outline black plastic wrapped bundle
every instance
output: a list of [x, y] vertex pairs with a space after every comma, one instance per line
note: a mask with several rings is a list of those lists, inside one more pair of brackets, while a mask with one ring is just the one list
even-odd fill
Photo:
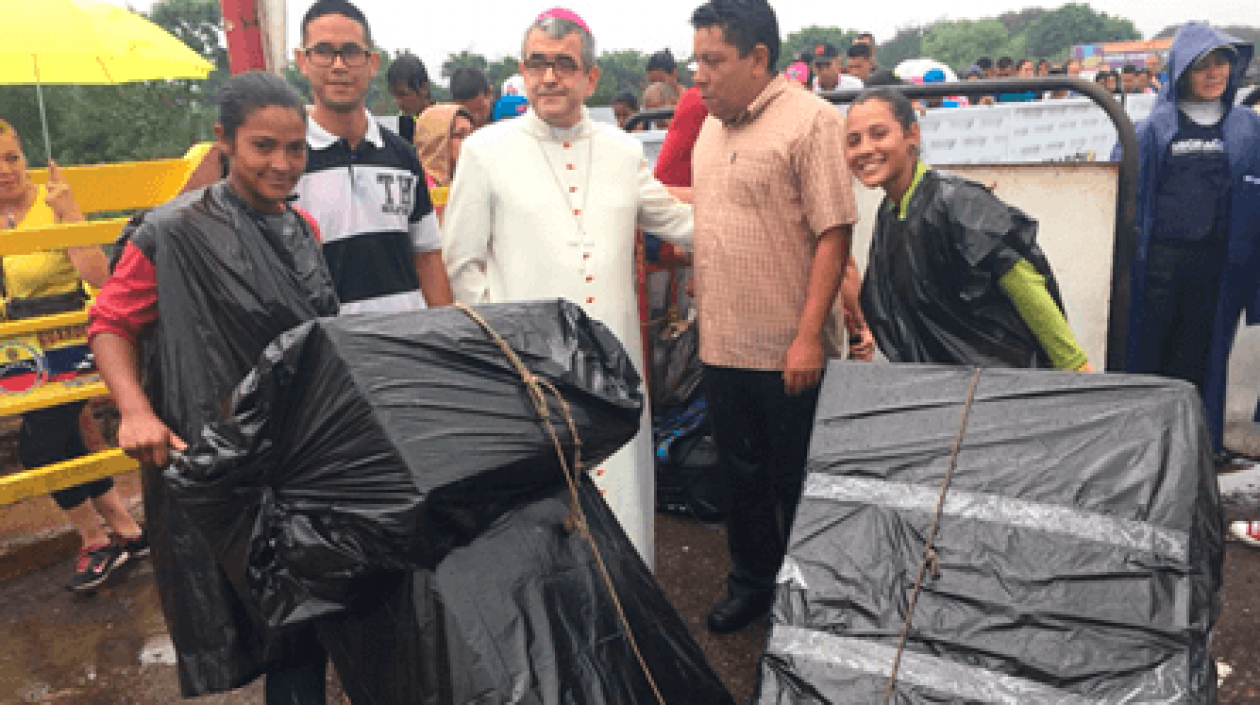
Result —
[[[238, 389], [222, 421], [209, 424], [187, 453], [165, 473], [166, 483], [213, 549], [222, 567], [258, 621], [275, 630], [344, 608], [357, 590], [355, 582], [377, 570], [435, 566], [451, 547], [471, 539], [506, 508], [564, 479], [557, 454], [515, 369], [487, 333], [463, 312], [449, 308], [422, 312], [320, 319], [295, 328], [276, 339]], [[513, 347], [531, 373], [551, 381], [566, 400], [582, 442], [582, 458], [592, 466], [616, 451], [638, 432], [642, 401], [637, 373], [619, 342], [606, 328], [566, 301], [481, 306], [477, 311]], [[557, 402], [551, 401], [553, 424], [571, 458], [573, 443]]]
[[[1190, 384], [1150, 377], [987, 369], [982, 372], [935, 544], [941, 574], [926, 577], [900, 667], [894, 703], [988, 702], [1033, 703], [1152, 702], [1213, 703], [1216, 681], [1207, 642], [1219, 613], [1224, 523], [1201, 403]], [[973, 374], [971, 368], [835, 363], [829, 369], [814, 425], [807, 482], [779, 583], [771, 636], [761, 666], [760, 703], [880, 703]]]
[[619, 602], [657, 689], [652, 688], [621, 627], [619, 617], [585, 537], [566, 529], [570, 504], [568, 487], [549, 489], [505, 511], [493, 524], [467, 544], [455, 547], [434, 570], [419, 569], [378, 581], [348, 610], [317, 621], [347, 693], [355, 703], [388, 703], [392, 705], [448, 705], [452, 703], [547, 705], [655, 705], [657, 691], [667, 705], [735, 705], [677, 612], [667, 600], [589, 478], [580, 486], [581, 503], [592, 535], [618, 593]]

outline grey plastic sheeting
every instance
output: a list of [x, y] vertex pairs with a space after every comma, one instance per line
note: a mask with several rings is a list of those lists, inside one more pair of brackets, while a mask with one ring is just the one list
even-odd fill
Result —
[[[1200, 403], [1191, 386], [1159, 378], [1009, 370], [983, 371], [936, 543], [941, 577], [928, 578], [920, 594], [894, 703], [1001, 702], [1209, 703], [1215, 699], [1215, 673], [1207, 643], [1219, 610], [1224, 523]], [[971, 369], [930, 366], [833, 363], [828, 369], [813, 431], [806, 491], [793, 525], [788, 558], [780, 574], [770, 643], [762, 662], [758, 703], [880, 703], [972, 374]]]

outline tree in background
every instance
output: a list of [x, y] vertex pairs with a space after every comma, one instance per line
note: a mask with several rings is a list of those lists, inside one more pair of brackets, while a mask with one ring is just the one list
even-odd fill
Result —
[[501, 89], [502, 83], [515, 74], [519, 73], [519, 60], [513, 56], [506, 56], [498, 60], [489, 64], [486, 70], [487, 77], [497, 93]]
[[[1260, 45], [1260, 27], [1255, 26], [1237, 25], [1222, 26], [1218, 25], [1212, 25], [1217, 29], [1242, 41]], [[1167, 26], [1151, 38], [1154, 39], [1162, 39], [1174, 37], [1177, 31], [1181, 28], [1181, 24]]]
[[781, 68], [786, 67], [797, 53], [803, 51], [813, 52], [815, 46], [822, 43], [829, 43], [835, 46], [842, 56], [847, 50], [859, 32], [858, 30], [847, 30], [836, 27], [815, 26], [806, 27], [796, 32], [788, 34], [781, 44], [779, 63]]
[[229, 75], [227, 51], [222, 39], [220, 6], [218, 0], [161, 0], [153, 5], [148, 17], [216, 66], [206, 80], [178, 80], [95, 86], [60, 86], [44, 92], [56, 94], [59, 128], [53, 141], [54, 157], [63, 164], [105, 163], [181, 156], [194, 143], [213, 139], [213, 124], [218, 111], [213, 100]]
[[925, 34], [931, 29], [931, 25], [925, 26], [912, 25], [899, 28], [891, 39], [878, 45], [877, 62], [881, 67], [892, 68], [904, 60], [923, 57], [922, 40]]
[[[30, 167], [46, 167], [46, 150], [35, 85], [0, 85], [0, 118], [11, 124], [19, 135]], [[68, 124], [64, 117], [69, 104], [66, 88], [62, 86], [44, 86], [45, 107], [51, 140], [55, 149], [60, 149], [63, 142], [64, 129]], [[57, 158], [61, 159], [61, 152], [57, 152]]]
[[172, 34], [209, 61], [216, 67], [201, 85], [204, 93], [211, 96], [217, 95], [221, 87], [230, 75], [228, 50], [223, 41], [220, 0], [161, 0], [152, 6], [149, 19]]
[[1036, 7], [1003, 13], [997, 18], [1006, 28], [1009, 33], [1014, 36], [1024, 32], [1031, 21], [1046, 13], [1046, 9]]
[[1035, 57], [1063, 57], [1073, 45], [1113, 41], [1138, 40], [1142, 38], [1132, 21], [1095, 11], [1087, 5], [1072, 3], [1060, 8], [1043, 13], [1030, 22], [1026, 30], [1028, 52]]
[[922, 39], [922, 55], [945, 63], [961, 74], [981, 56], [989, 56], [995, 59], [1002, 55], [1018, 56], [1009, 53], [1012, 43], [1012, 37], [1003, 22], [997, 19], [979, 19], [936, 23], [927, 30]]
[[464, 50], [456, 54], [449, 55], [447, 60], [443, 63], [440, 69], [440, 76], [444, 79], [449, 79], [458, 68], [474, 68], [485, 72], [489, 64], [485, 57], [479, 54], [473, 53], [468, 50]]
[[630, 91], [639, 96], [646, 86], [646, 69], [648, 54], [635, 50], [619, 50], [602, 53], [597, 60], [601, 73], [595, 92], [586, 102], [591, 106], [607, 106], [614, 95], [622, 91]]

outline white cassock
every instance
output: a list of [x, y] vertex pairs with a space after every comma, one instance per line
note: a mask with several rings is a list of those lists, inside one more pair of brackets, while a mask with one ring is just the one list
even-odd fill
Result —
[[[654, 177], [639, 142], [614, 126], [591, 122], [584, 108], [581, 121], [571, 129], [552, 128], [530, 111], [523, 116], [480, 129], [467, 139], [461, 150], [443, 226], [443, 251], [456, 300], [471, 303], [563, 298], [577, 303], [616, 334], [646, 380], [634, 272], [635, 231], [638, 227], [671, 242], [690, 246], [693, 228], [692, 208], [675, 200]], [[654, 475], [649, 411], [645, 408], [639, 435], [592, 474], [614, 512], [648, 566], [653, 566]]]

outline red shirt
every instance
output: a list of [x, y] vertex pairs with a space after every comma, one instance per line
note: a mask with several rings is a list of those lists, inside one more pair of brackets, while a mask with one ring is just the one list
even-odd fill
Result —
[[692, 183], [692, 151], [708, 113], [702, 101], [698, 88], [693, 87], [684, 93], [679, 103], [675, 107], [675, 112], [656, 164], [655, 176], [663, 185], [678, 187], [690, 187]]

